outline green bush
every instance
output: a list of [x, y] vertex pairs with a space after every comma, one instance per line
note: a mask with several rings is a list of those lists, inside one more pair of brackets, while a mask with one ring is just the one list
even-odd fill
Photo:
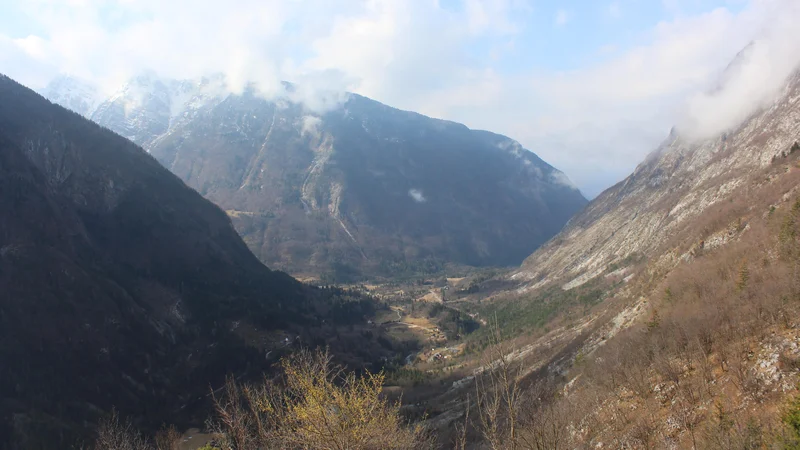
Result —
[[784, 444], [784, 448], [789, 449], [800, 449], [800, 396], [796, 396], [790, 400], [784, 411], [782, 419], [784, 423], [788, 428], [789, 434], [785, 440]]

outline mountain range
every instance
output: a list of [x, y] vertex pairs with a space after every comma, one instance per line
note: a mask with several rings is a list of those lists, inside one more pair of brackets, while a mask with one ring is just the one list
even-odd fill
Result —
[[238, 95], [229, 93], [221, 76], [191, 81], [163, 80], [151, 73], [138, 76], [105, 99], [94, 88], [69, 77], [56, 78], [43, 95], [136, 142], [190, 186], [224, 209], [252, 251], [266, 264], [298, 275], [323, 276], [333, 281], [352, 281], [364, 274], [391, 276], [439, 271], [448, 263], [472, 266], [515, 266], [560, 229], [587, 202], [566, 176], [508, 137], [396, 109], [355, 94], [317, 93], [323, 108], [310, 109], [299, 86], [286, 83], [283, 91], [269, 99], [251, 87]]
[[[339, 333], [338, 324], [366, 323], [367, 317], [377, 306], [371, 300], [334, 289], [311, 289], [282, 272], [269, 270], [250, 252], [223, 211], [194, 191], [134, 143], [47, 100], [6, 77], [0, 76], [0, 339], [0, 441], [11, 448], [64, 448], [114, 406], [123, 414], [146, 419], [151, 427], [188, 417], [193, 409], [185, 406], [205, 400], [210, 386], [219, 387], [228, 373], [262, 375], [290, 342], [327, 343], [335, 355], [348, 344], [348, 332]], [[379, 358], [382, 351], [373, 338], [355, 334], [361, 354]], [[358, 366], [370, 366], [369, 359], [360, 359]]]
[[[527, 360], [526, 375], [556, 386], [528, 425], [545, 423], [547, 430], [577, 430], [556, 438], [593, 447], [634, 447], [658, 434], [674, 447], [695, 447], [695, 430], [724, 428], [728, 406], [738, 414], [758, 404], [765, 414], [779, 410], [779, 395], [793, 389], [800, 352], [796, 320], [797, 276], [800, 258], [800, 160], [800, 74], [795, 73], [772, 101], [752, 112], [744, 122], [710, 138], [694, 139], [677, 128], [628, 177], [588, 203], [563, 175], [509, 138], [395, 109], [355, 94], [329, 97], [324, 110], [310, 110], [288, 83], [283, 94], [269, 100], [252, 89], [231, 95], [218, 76], [195, 81], [165, 81], [151, 75], [139, 76], [109, 98], [72, 79], [57, 79], [45, 95], [109, 129], [105, 129], [50, 103], [6, 78], [0, 80], [0, 289], [7, 294], [0, 305], [0, 412], [9, 435], [77, 426], [70, 417], [90, 421], [114, 404], [125, 405], [129, 414], [142, 416], [153, 407], [157, 421], [199, 394], [198, 382], [217, 384], [226, 372], [251, 373], [265, 368], [264, 348], [246, 340], [242, 328], [268, 336], [277, 329], [314, 329], [333, 316], [363, 321], [375, 304], [351, 298], [348, 314], [329, 314], [345, 294], [304, 286], [285, 274], [268, 269], [254, 257], [291, 272], [351, 281], [365, 274], [389, 275], [440, 270], [442, 263], [474, 265], [520, 265], [509, 273], [476, 281], [455, 296], [474, 316], [493, 311], [495, 324], [523, 323], [519, 341], [528, 344], [500, 357], [502, 361]], [[468, 405], [469, 376], [445, 387], [446, 406], [432, 422], [451, 427]]]

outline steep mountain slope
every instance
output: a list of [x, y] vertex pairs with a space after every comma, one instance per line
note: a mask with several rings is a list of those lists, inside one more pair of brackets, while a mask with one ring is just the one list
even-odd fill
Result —
[[[800, 261], [800, 73], [794, 73], [771, 103], [752, 112], [746, 121], [714, 138], [693, 141], [676, 131], [625, 180], [600, 195], [570, 221], [564, 230], [532, 255], [508, 278], [477, 281], [457, 301], [485, 317], [492, 317], [510, 342], [492, 351], [492, 366], [521, 363], [523, 393], [517, 421], [498, 432], [501, 443], [517, 441], [523, 447], [532, 441], [542, 448], [790, 448], [800, 442], [800, 427], [794, 419], [800, 410], [798, 391]], [[451, 429], [469, 407], [463, 398], [476, 387], [470, 383], [475, 371], [436, 400], [450, 408], [432, 420], [441, 430]]]
[[[248, 347], [240, 333], [317, 325], [335, 305], [326, 304], [318, 311], [316, 300], [325, 294], [302, 285], [284, 273], [271, 271], [259, 262], [236, 233], [224, 212], [188, 187], [135, 144], [79, 116], [49, 102], [4, 76], [0, 76], [0, 327], [0, 446], [7, 448], [66, 448], [70, 438], [97, 420], [98, 415], [115, 405], [123, 414], [141, 418], [146, 410], [149, 425], [184, 418], [191, 408], [180, 408], [220, 383], [229, 371], [241, 376], [268, 366], [263, 351]], [[359, 317], [357, 309], [347, 320]]]
[[800, 75], [794, 74], [778, 97], [769, 107], [755, 113], [743, 124], [736, 129], [717, 137], [696, 142], [684, 138], [676, 131], [626, 179], [601, 194], [570, 222], [561, 233], [527, 259], [514, 278], [524, 281], [530, 289], [558, 279], [567, 287], [575, 287], [604, 272], [612, 265], [632, 256], [659, 257], [665, 265], [673, 264], [685, 255], [677, 250], [688, 245], [706, 246], [716, 245], [715, 241], [707, 242], [711, 234], [720, 230], [711, 227], [697, 229], [697, 220], [710, 215], [725, 202], [732, 202], [731, 193], [747, 184], [752, 171], [769, 166], [775, 159], [792, 151], [800, 137]]
[[[523, 416], [537, 418], [519, 427], [551, 441], [542, 447], [599, 448], [790, 448], [800, 443], [800, 427], [794, 419], [800, 410], [800, 395], [798, 391], [800, 263], [800, 72], [789, 77], [775, 101], [751, 113], [747, 121], [717, 137], [693, 142], [676, 131], [625, 180], [598, 197], [557, 236], [536, 252], [511, 276], [517, 289], [494, 296], [501, 327], [514, 322], [508, 311], [520, 316], [536, 310], [545, 317], [539, 337], [517, 339], [524, 346], [507, 354], [510, 359], [523, 360], [537, 399], [551, 398], [520, 407]], [[582, 302], [587, 292], [598, 293], [587, 303]], [[555, 395], [538, 395], [549, 388]]]
[[554, 234], [587, 202], [571, 184], [565, 176], [509, 138], [389, 107], [357, 95], [349, 95], [343, 103], [325, 113], [314, 113], [295, 101], [294, 86], [287, 84], [285, 96], [271, 102], [247, 91], [240, 95], [220, 95], [220, 78], [191, 83], [163, 82], [151, 77], [136, 78], [90, 116], [93, 120], [137, 142], [188, 184], [229, 212], [238, 231], [262, 262], [296, 273], [329, 274], [342, 281], [361, 272], [391, 275], [435, 269], [445, 262], [473, 265], [515, 265]]

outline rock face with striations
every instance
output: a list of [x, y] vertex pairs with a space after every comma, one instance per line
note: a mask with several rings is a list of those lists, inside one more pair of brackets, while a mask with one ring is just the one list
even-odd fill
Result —
[[432, 270], [447, 262], [477, 266], [517, 264], [554, 234], [587, 202], [567, 177], [509, 138], [405, 111], [400, 111], [356, 94], [334, 99], [325, 112], [313, 112], [296, 100], [295, 87], [287, 84], [285, 93], [270, 102], [248, 90], [240, 95], [225, 94], [217, 77], [194, 82], [167, 82], [140, 76], [87, 116], [136, 142], [187, 183], [227, 211], [250, 248], [266, 264], [298, 274], [332, 274], [341, 282], [361, 273], [390, 275]]
[[[570, 221], [563, 231], [529, 257], [513, 277], [532, 289], [557, 280], [566, 288], [575, 287], [606, 271], [610, 265], [622, 262], [631, 255], [657, 256], [674, 261], [682, 256], [673, 253], [671, 239], [676, 236], [696, 218], [709, 213], [723, 201], [727, 202], [734, 189], [744, 185], [754, 169], [766, 167], [779, 157], [793, 151], [800, 139], [800, 74], [794, 73], [772, 103], [754, 112], [743, 124], [716, 137], [695, 141], [683, 137], [674, 130], [663, 144], [643, 161], [628, 178], [605, 191]], [[696, 230], [691, 234], [701, 240], [704, 230]]]

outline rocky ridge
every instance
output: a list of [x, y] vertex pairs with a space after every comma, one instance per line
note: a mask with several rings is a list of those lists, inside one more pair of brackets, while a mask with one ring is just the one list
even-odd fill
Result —
[[285, 84], [283, 93], [268, 99], [251, 88], [237, 95], [224, 91], [221, 77], [193, 81], [168, 81], [147, 74], [137, 77], [86, 116], [141, 145], [189, 185], [226, 210], [252, 251], [268, 265], [298, 274], [326, 275], [332, 281], [350, 281], [364, 274], [393, 276], [439, 270], [447, 263], [481, 266], [515, 265], [553, 235], [587, 202], [566, 176], [511, 139], [488, 132], [471, 130], [463, 125], [402, 111], [354, 94], [334, 98], [324, 110], [310, 110], [300, 98], [296, 86]]

